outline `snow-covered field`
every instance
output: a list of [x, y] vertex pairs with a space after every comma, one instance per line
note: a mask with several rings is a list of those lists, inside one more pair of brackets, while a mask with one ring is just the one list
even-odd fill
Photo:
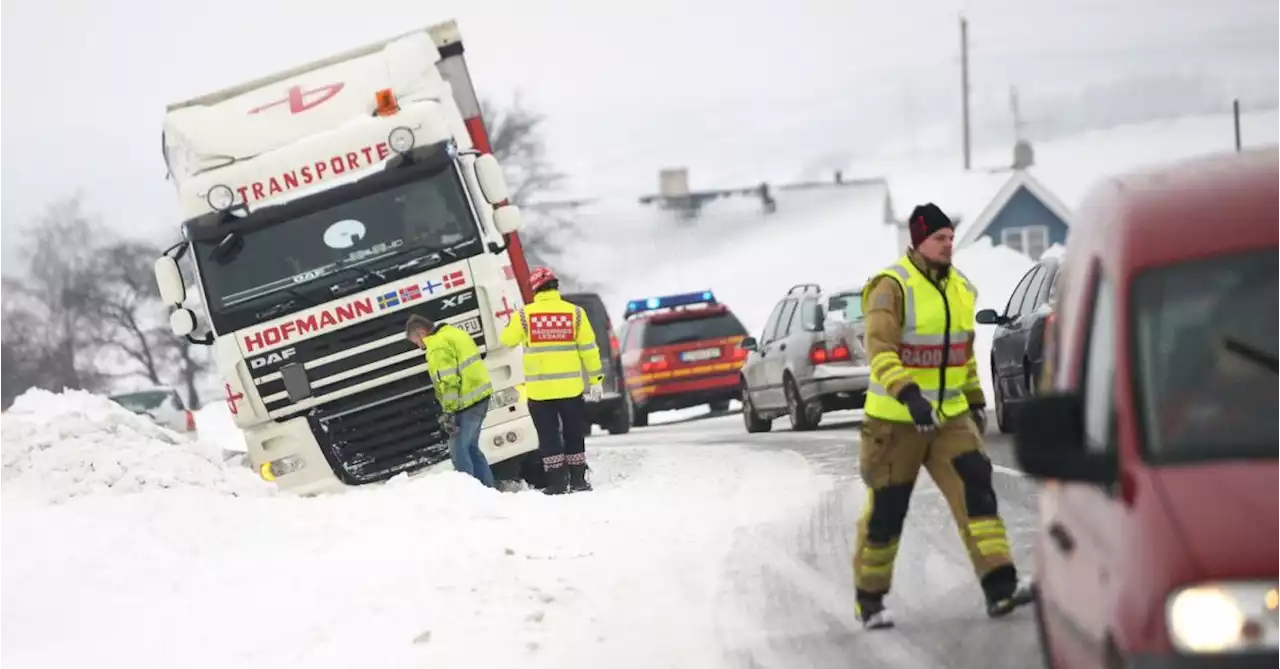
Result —
[[222, 468], [205, 445], [183, 441], [99, 397], [37, 393], [26, 395], [3, 418], [3, 660], [6, 666], [252, 667], [463, 666], [633, 667], [718, 665], [713, 608], [723, 581], [721, 564], [736, 529], [806, 513], [828, 484], [796, 453], [685, 445], [591, 449], [596, 492], [552, 498], [536, 492], [498, 493], [454, 472], [312, 500], [274, 494], [244, 469]]

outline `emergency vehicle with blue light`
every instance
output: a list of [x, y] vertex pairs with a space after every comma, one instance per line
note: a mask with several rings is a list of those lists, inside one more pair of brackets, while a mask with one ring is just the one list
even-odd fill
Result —
[[738, 397], [740, 370], [748, 353], [737, 345], [747, 334], [745, 327], [726, 305], [719, 303], [711, 291], [642, 298], [628, 302], [624, 314], [621, 360], [633, 414], [633, 426], [646, 427], [651, 412], [687, 408], [707, 403], [714, 412], [727, 411], [730, 401]]
[[[451, 20], [168, 107], [163, 126], [164, 157], [178, 194], [183, 239], [156, 261], [156, 277], [175, 335], [213, 348], [230, 415], [244, 434], [252, 463], [263, 478], [299, 494], [329, 491], [449, 466], [448, 449], [424, 356], [403, 334], [407, 315], [415, 312], [471, 332], [484, 357], [494, 386], [481, 443], [498, 476], [517, 470], [538, 442], [520, 389], [523, 379], [520, 350], [501, 347], [498, 334], [528, 297], [528, 270], [517, 233], [523, 223], [493, 155], [463, 53], [459, 28]], [[201, 323], [192, 308], [197, 301], [207, 323]]]

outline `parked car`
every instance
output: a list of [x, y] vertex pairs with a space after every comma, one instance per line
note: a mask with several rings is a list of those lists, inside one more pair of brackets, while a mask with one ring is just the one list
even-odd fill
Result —
[[600, 425], [612, 434], [625, 434], [630, 430], [632, 419], [632, 405], [626, 386], [621, 362], [619, 342], [613, 331], [613, 324], [602, 298], [597, 293], [573, 293], [563, 295], [564, 299], [584, 309], [593, 329], [600, 355], [605, 377], [603, 382], [604, 396], [600, 402], [587, 402], [588, 421], [590, 425]]
[[133, 413], [148, 416], [158, 423], [176, 432], [193, 434], [197, 431], [193, 412], [187, 409], [180, 395], [174, 388], [159, 387], [111, 395], [110, 399]]
[[1012, 433], [1018, 409], [1034, 395], [1039, 382], [1044, 356], [1045, 329], [1053, 321], [1060, 262], [1058, 257], [1045, 257], [1028, 271], [1014, 289], [1002, 313], [989, 309], [979, 310], [975, 317], [976, 323], [997, 326], [992, 338], [990, 365], [995, 396], [994, 407], [998, 429], [1004, 433]]
[[1027, 475], [1046, 481], [1040, 496], [1040, 531], [1036, 539], [1037, 619], [1047, 665], [1058, 669], [1138, 667], [1276, 667], [1278, 660], [1278, 536], [1277, 395], [1278, 285], [1279, 153], [1275, 148], [1201, 160], [1105, 182], [1088, 197], [1078, 213], [1064, 265], [1044, 394], [1027, 403], [1017, 426], [1016, 455]]
[[736, 345], [748, 334], [741, 322], [726, 305], [719, 303], [710, 290], [692, 293], [643, 298], [628, 302], [624, 316], [625, 323], [622, 341], [622, 359], [625, 377], [633, 405], [633, 426], [646, 427], [651, 412], [685, 408], [708, 404], [713, 412], [727, 411], [731, 400], [739, 396], [739, 371], [747, 353]]
[[741, 384], [744, 423], [747, 431], [753, 433], [770, 431], [773, 420], [785, 414], [794, 430], [811, 430], [817, 427], [826, 411], [863, 408], [870, 377], [863, 337], [865, 332], [860, 288], [824, 293], [818, 284], [801, 284], [792, 287], [774, 307], [759, 338], [746, 337], [739, 346], [750, 352], [742, 369]]

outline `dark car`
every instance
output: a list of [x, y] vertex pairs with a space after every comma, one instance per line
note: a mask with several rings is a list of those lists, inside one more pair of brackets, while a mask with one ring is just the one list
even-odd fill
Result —
[[1046, 257], [1026, 273], [1012, 293], [1002, 314], [990, 309], [979, 310], [975, 318], [978, 324], [997, 325], [992, 340], [990, 365], [995, 399], [996, 422], [1001, 432], [1009, 434], [1013, 431], [1018, 409], [1033, 396], [1038, 385], [1044, 360], [1045, 329], [1052, 326], [1058, 277], [1061, 260], [1057, 257]]
[[1275, 148], [1211, 158], [1106, 182], [1085, 199], [1077, 214], [1063, 274], [1043, 391], [1023, 409], [1014, 445], [1024, 473], [1042, 482], [1035, 553], [1037, 622], [1048, 666], [1054, 669], [1167, 668], [1276, 668], [1280, 626], [1277, 517], [1277, 369], [1278, 311], [1277, 232], [1280, 155]]
[[591, 324], [599, 350], [604, 373], [604, 393], [602, 401], [587, 403], [588, 421], [590, 425], [599, 425], [612, 434], [625, 434], [630, 430], [632, 419], [631, 403], [628, 395], [620, 357], [620, 350], [607, 309], [601, 297], [595, 293], [573, 293], [562, 295], [564, 299], [584, 309]]

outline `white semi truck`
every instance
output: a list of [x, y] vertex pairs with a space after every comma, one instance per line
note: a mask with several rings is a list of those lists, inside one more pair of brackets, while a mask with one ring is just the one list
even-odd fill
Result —
[[[528, 297], [528, 269], [516, 234], [523, 224], [489, 144], [455, 22], [449, 21], [168, 107], [163, 130], [164, 156], [179, 195], [183, 239], [156, 261], [156, 281], [170, 309], [173, 334], [213, 348], [229, 411], [245, 437], [253, 464], [263, 478], [300, 494], [330, 491], [450, 466], [446, 438], [437, 424], [439, 408], [422, 353], [403, 337], [406, 318], [415, 312], [461, 327], [474, 336], [493, 379], [494, 391], [481, 442], [497, 473], [508, 476], [536, 462], [537, 438], [524, 400], [520, 351], [501, 346], [498, 333]], [[209, 322], [202, 325], [190, 305], [189, 281]], [[195, 277], [184, 277], [178, 261], [188, 253]]]

